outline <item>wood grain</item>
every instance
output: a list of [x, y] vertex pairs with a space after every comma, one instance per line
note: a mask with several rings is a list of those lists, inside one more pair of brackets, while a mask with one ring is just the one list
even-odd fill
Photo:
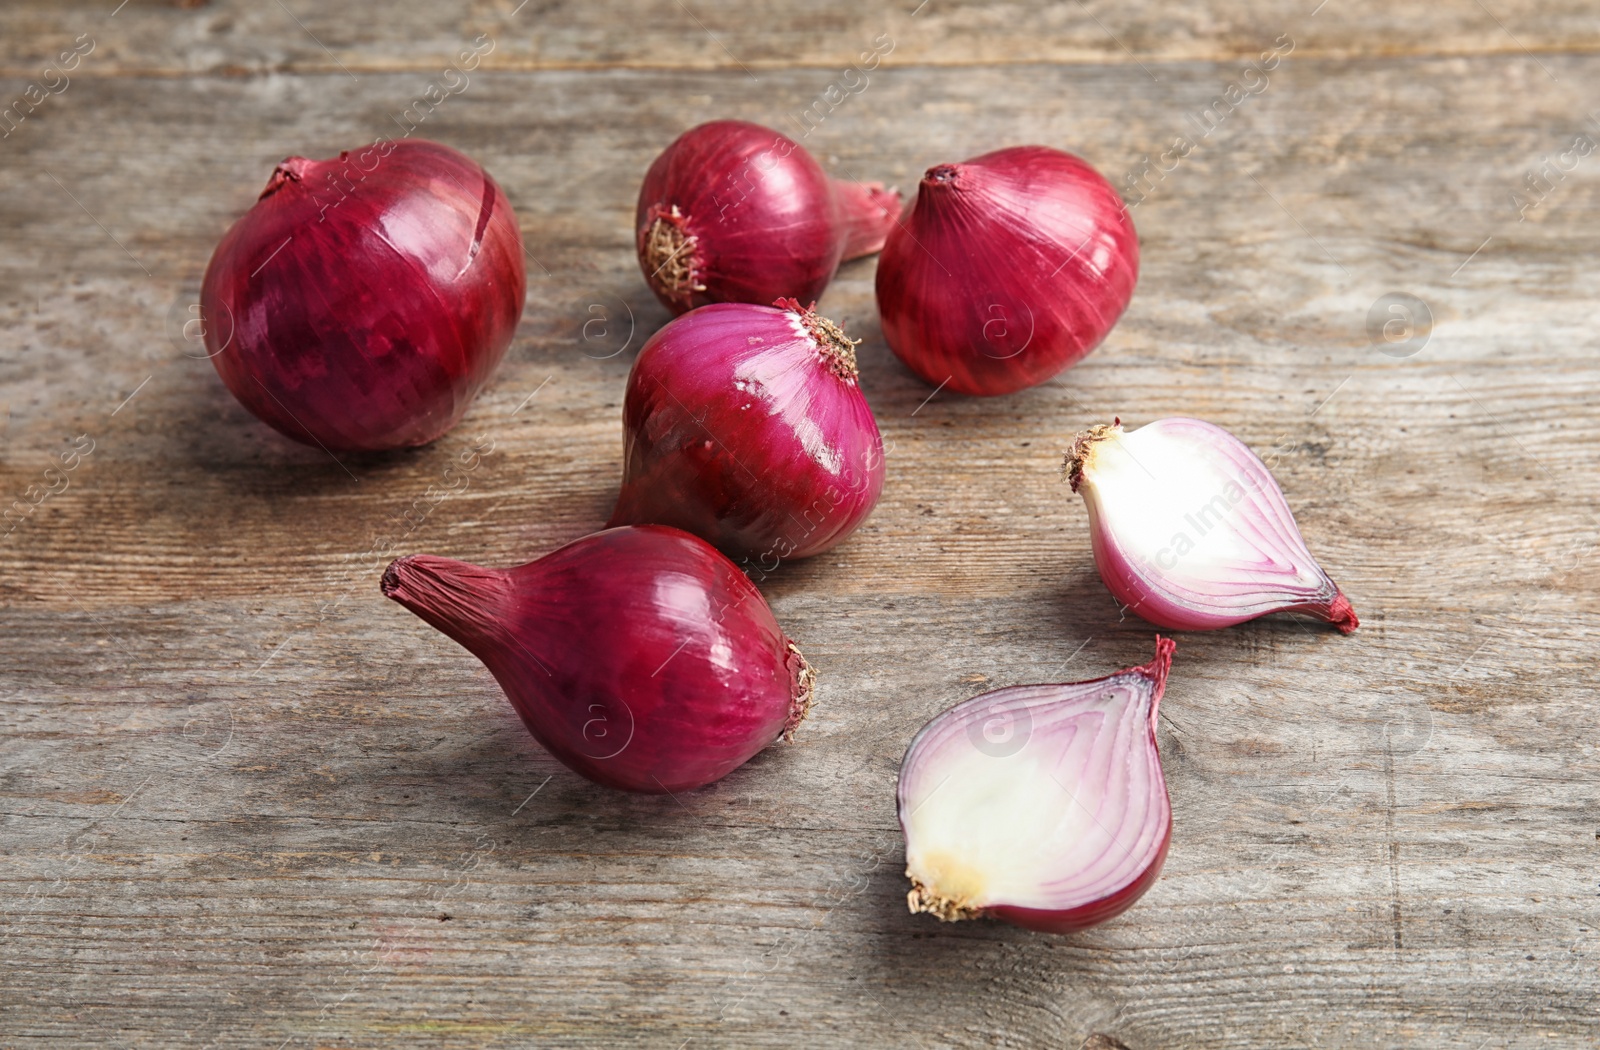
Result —
[[982, 4], [911, 0], [886, 5], [749, 3], [736, 0], [649, 0], [625, 5], [563, 0], [480, 0], [463, 5], [385, 4], [380, 11], [299, 0], [252, 4], [243, 0], [131, 0], [111, 18], [112, 4], [15, 0], [0, 10], [0, 30], [10, 45], [5, 66], [28, 77], [85, 33], [100, 46], [83, 65], [86, 76], [134, 73], [174, 76], [194, 74], [249, 75], [269, 72], [359, 74], [441, 69], [481, 35], [496, 42], [483, 64], [490, 70], [715, 69], [739, 72], [753, 85], [763, 70], [848, 66], [885, 34], [895, 45], [889, 65], [954, 66], [1060, 63], [1122, 66], [1253, 57], [1281, 33], [1295, 33], [1319, 56], [1540, 56], [1600, 50], [1600, 12], [1582, 0], [1451, 0], [1441, 4], [1381, 3], [1374, 0], [1253, 0], [1224, 4], [1115, 4], [1100, 0], [1051, 4], [1008, 2]]
[[[917, 17], [833, 6], [750, 16], [729, 5], [689, 5], [755, 76], [737, 68], [673, 5], [389, 5], [375, 17], [276, 3], [181, 9], [133, 0], [117, 14], [23, 2], [0, 11], [6, 98], [22, 97], [35, 62], [83, 19], [101, 19], [84, 71], [0, 143], [0, 493], [19, 497], [80, 433], [95, 443], [59, 492], [0, 541], [0, 1046], [700, 1046], [1583, 1047], [1597, 1039], [1596, 739], [1596, 335], [1600, 159], [1586, 158], [1521, 218], [1512, 192], [1581, 133], [1600, 82], [1593, 11], [1580, 5], [1243, 5], [1235, 8], [1089, 7], [1138, 57], [1134, 62], [1072, 4], [1044, 10], [932, 4]], [[806, 140], [836, 174], [914, 184], [927, 165], [1027, 140], [1077, 150], [1121, 185], [1239, 76], [1239, 57], [1289, 32], [1297, 50], [1134, 208], [1144, 265], [1134, 305], [1103, 347], [1060, 379], [1013, 397], [979, 401], [933, 393], [893, 360], [875, 324], [871, 259], [846, 266], [821, 305], [858, 337], [865, 389], [892, 449], [884, 502], [849, 543], [764, 582], [779, 619], [821, 671], [817, 709], [799, 736], [712, 787], [672, 799], [616, 795], [570, 775], [529, 740], [481, 665], [376, 593], [384, 559], [416, 550], [513, 565], [600, 526], [617, 491], [621, 386], [637, 346], [666, 319], [641, 282], [628, 245], [637, 178], [682, 127], [720, 115], [786, 126], [880, 23], [895, 33], [894, 59]], [[1356, 602], [1364, 627], [1349, 638], [1286, 617], [1181, 638], [1160, 737], [1177, 827], [1164, 877], [1135, 909], [1100, 930], [1059, 938], [906, 914], [893, 778], [910, 734], [950, 703], [999, 685], [1094, 676], [1149, 658], [1152, 629], [1120, 614], [1094, 574], [1082, 507], [1055, 475], [1063, 444], [1087, 423], [1198, 414], [1232, 429], [1270, 460], [1312, 548]], [[512, 197], [531, 253], [528, 311], [504, 368], [455, 433], [423, 451], [336, 460], [273, 435], [236, 405], [180, 333], [211, 248], [285, 154], [327, 155], [387, 133], [453, 46], [533, 14], [538, 32], [504, 29], [492, 62], [418, 130], [478, 156]], [[1419, 354], [1390, 358], [1368, 335], [1369, 308], [1390, 291], [1419, 296], [1435, 323]], [[468, 440], [495, 442], [465, 491], [431, 508], [417, 503]]]

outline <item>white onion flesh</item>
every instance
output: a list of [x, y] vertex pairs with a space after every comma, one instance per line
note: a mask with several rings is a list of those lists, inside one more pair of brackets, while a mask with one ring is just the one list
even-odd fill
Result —
[[1223, 628], [1277, 611], [1300, 611], [1325, 619], [1347, 633], [1358, 625], [1349, 602], [1307, 549], [1282, 492], [1266, 465], [1245, 445], [1224, 429], [1200, 420], [1171, 417], [1128, 432], [1116, 424], [1080, 434], [1068, 458], [1069, 476], [1088, 507], [1096, 564], [1111, 593], [1132, 612], [1160, 626], [1176, 630]]

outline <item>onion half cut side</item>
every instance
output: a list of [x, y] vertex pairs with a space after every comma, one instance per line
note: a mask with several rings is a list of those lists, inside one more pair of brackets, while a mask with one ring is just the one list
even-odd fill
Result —
[[1010, 687], [974, 697], [934, 718], [914, 738], [903, 761], [898, 790], [899, 816], [906, 843], [909, 908], [948, 921], [988, 916], [1042, 932], [1067, 933], [1100, 924], [1128, 909], [1156, 880], [1166, 855], [1171, 831], [1171, 810], [1155, 738], [1155, 719], [1175, 644], [1158, 635], [1152, 662], [1087, 682]]

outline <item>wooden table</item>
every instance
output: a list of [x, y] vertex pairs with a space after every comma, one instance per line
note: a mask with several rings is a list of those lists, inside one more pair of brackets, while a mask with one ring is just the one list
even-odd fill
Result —
[[[4, 99], [21, 99], [63, 49], [91, 48], [0, 144], [0, 481], [10, 502], [76, 447], [69, 482], [0, 541], [0, 705], [4, 728], [0, 1045], [22, 1047], [1448, 1047], [1593, 1047], [1600, 990], [1596, 543], [1600, 153], [1572, 149], [1577, 135], [1600, 136], [1600, 17], [1589, 0], [1315, 0], [1177, 3], [739, 5], [722, 1], [318, 4], [305, 0], [18, 2], [0, 8]], [[600, 527], [618, 488], [620, 395], [634, 352], [667, 317], [645, 290], [629, 245], [636, 184], [654, 153], [694, 122], [736, 116], [790, 131], [859, 57], [888, 41], [893, 51], [804, 140], [833, 172], [913, 186], [926, 166], [1025, 141], [1079, 151], [1121, 187], [1185, 133], [1199, 148], [1134, 189], [1144, 268], [1132, 307], [1102, 349], [1053, 383], [992, 401], [932, 394], [889, 354], [875, 321], [871, 259], [845, 266], [821, 306], [860, 338], [864, 387], [893, 450], [883, 503], [847, 545], [774, 576], [767, 596], [821, 673], [816, 710], [793, 746], [773, 748], [716, 786], [676, 798], [624, 796], [577, 779], [535, 746], [476, 660], [377, 593], [384, 558], [415, 551], [514, 565]], [[1286, 617], [1181, 638], [1160, 738], [1177, 824], [1164, 876], [1136, 908], [1103, 928], [1067, 938], [908, 914], [892, 786], [910, 734], [952, 702], [1001, 685], [1096, 676], [1149, 658], [1152, 628], [1119, 612], [1094, 573], [1083, 506], [1056, 477], [1070, 435], [1116, 414], [1133, 423], [1193, 414], [1233, 429], [1273, 464], [1312, 548], [1355, 601], [1364, 626], [1351, 638]], [[384, 135], [466, 49], [494, 46], [417, 130], [476, 156], [508, 191], [532, 254], [526, 315], [506, 363], [455, 433], [407, 455], [334, 458], [278, 437], [239, 408], [182, 330], [211, 249], [285, 155], [327, 156]], [[423, 496], [463, 447], [494, 442], [465, 490], [434, 506]], [[1416, 340], [1380, 332], [1389, 293], [1411, 296]]]

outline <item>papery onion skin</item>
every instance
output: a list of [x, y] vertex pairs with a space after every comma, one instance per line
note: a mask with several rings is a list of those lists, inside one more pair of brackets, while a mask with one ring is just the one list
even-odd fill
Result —
[[[1018, 686], [982, 694], [946, 711], [927, 724], [913, 740], [903, 761], [898, 791], [898, 810], [907, 845], [910, 911], [931, 913], [943, 921], [988, 917], [1040, 932], [1065, 934], [1096, 926], [1126, 911], [1156, 882], [1168, 854], [1173, 819], [1155, 736], [1157, 715], [1175, 644], [1158, 635], [1152, 662], [1089, 681], [1051, 686]], [[1018, 747], [984, 752], [983, 762], [1016, 761], [1028, 747], [1043, 749], [1055, 744], [1063, 757], [1077, 744], [1080, 733], [1089, 732], [1096, 705], [1124, 689], [1129, 699], [1111, 738], [1105, 738], [1103, 716], [1087, 757], [1106, 760], [1103, 771], [1111, 783], [1097, 783], [1095, 768], [1050, 771], [1038, 790], [1065, 792], [1071, 805], [1082, 807], [1112, 842], [1081, 870], [1099, 873], [1099, 881], [1062, 892], [1060, 908], [988, 898], [974, 900], [936, 884], [931, 873], [918, 868], [934, 862], [919, 851], [915, 822], [916, 812], [934, 804], [960, 769], [952, 749], [981, 749], [978, 734], [999, 718], [1012, 730], [1020, 720], [1027, 735]], [[1034, 850], [1050, 829], [1040, 829], [1040, 835], [1013, 844], [1020, 856]], [[1117, 792], [1117, 775], [1127, 772], [1126, 799]], [[1004, 823], [1005, 813], [982, 814], [992, 824]], [[1067, 869], [1057, 883], [1069, 885], [1078, 872]], [[1093, 865], [1111, 857], [1110, 871]]]
[[576, 540], [536, 561], [509, 570], [493, 570], [434, 556], [409, 556], [393, 562], [383, 575], [382, 592], [477, 655], [500, 683], [525, 725], [542, 746], [572, 770], [602, 785], [647, 794], [695, 789], [724, 777], [780, 737], [789, 738], [810, 707], [815, 674], [776, 622], [760, 592], [738, 568], [701, 540], [670, 527], [640, 526], [607, 530]]
[[257, 202], [222, 238], [207, 268], [200, 297], [207, 349], [227, 389], [255, 416], [292, 439], [331, 450], [381, 450], [424, 445], [454, 427], [501, 360], [515, 332], [525, 300], [524, 250], [514, 214], [503, 191], [476, 162], [449, 147], [422, 140], [403, 140], [321, 161], [291, 156], [278, 166]]
[[881, 495], [886, 472], [883, 443], [872, 413], [858, 385], [853, 346], [837, 326], [791, 299], [772, 307], [729, 303], [702, 307], [669, 323], [644, 345], [629, 376], [624, 406], [624, 478], [610, 526], [650, 522], [675, 526], [702, 537], [753, 570], [772, 571], [780, 561], [817, 554], [841, 542], [868, 517]]
[[[1228, 627], [1276, 612], [1301, 612], [1329, 623], [1347, 635], [1360, 625], [1352, 604], [1307, 549], [1283, 493], [1266, 465], [1241, 440], [1222, 428], [1202, 420], [1172, 416], [1125, 434], [1119, 419], [1110, 426], [1097, 426], [1077, 436], [1063, 466], [1074, 491], [1083, 495], [1088, 508], [1095, 561], [1103, 581], [1119, 603], [1150, 623], [1173, 630], [1208, 630]], [[1180, 576], [1172, 570], [1188, 567], [1181, 557], [1162, 549], [1153, 559], [1118, 534], [1096, 481], [1097, 457], [1107, 445], [1148, 431], [1151, 436], [1194, 444], [1224, 476], [1237, 484], [1238, 499], [1222, 498], [1227, 514], [1215, 514], [1209, 505], [1200, 509], [1202, 520], [1197, 523], [1189, 508], [1173, 507], [1174, 534], [1188, 536], [1225, 524], [1239, 524], [1238, 535], [1248, 532], [1263, 563], [1255, 567], [1240, 566], [1207, 579]], [[1152, 470], [1133, 453], [1129, 472], [1149, 475]]]
[[858, 183], [832, 179], [803, 147], [776, 131], [743, 121], [715, 121], [687, 130], [653, 162], [642, 184], [636, 212], [637, 249], [642, 272], [661, 303], [677, 314], [714, 302], [770, 303], [781, 296], [810, 302], [819, 298], [841, 262], [877, 252], [902, 209], [899, 194], [876, 183]]
[[1119, 195], [1096, 170], [1076, 156], [1043, 146], [1020, 146], [929, 169], [906, 216], [889, 234], [877, 267], [876, 290], [884, 335], [893, 352], [916, 374], [933, 385], [969, 395], [1006, 395], [1044, 382], [1077, 362], [1103, 341], [1130, 302], [1138, 276], [1139, 248], [1136, 231]]

